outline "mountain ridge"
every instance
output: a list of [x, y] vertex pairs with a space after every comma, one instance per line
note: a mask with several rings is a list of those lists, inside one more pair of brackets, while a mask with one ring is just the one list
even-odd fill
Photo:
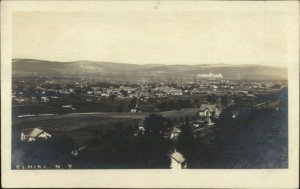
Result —
[[140, 66], [220, 66], [239, 67], [243, 67], [243, 66], [247, 67], [256, 66], [264, 67], [279, 68], [283, 68], [284, 70], [284, 67], [273, 66], [269, 66], [256, 64], [236, 64], [220, 63], [216, 63], [210, 64], [206, 63], [192, 64], [161, 64], [157, 63], [151, 64], [152, 63], [142, 64], [127, 63], [119, 62], [103, 61], [85, 60], [67, 61], [54, 61], [37, 59], [25, 58], [13, 58], [12, 60], [13, 62], [20, 61], [27, 61], [26, 63], [30, 63], [28, 61], [41, 62], [47, 62], [52, 63], [50, 62], [57, 63], [99, 63], [119, 64], [131, 65]]
[[145, 77], [155, 76], [160, 77], [173, 77], [176, 75], [179, 77], [184, 77], [195, 76], [198, 74], [204, 74], [208, 73], [221, 74], [226, 78], [230, 78], [243, 77], [247, 79], [252, 79], [263, 78], [267, 79], [272, 78], [287, 79], [287, 69], [285, 68], [266, 66], [250, 64], [246, 65], [233, 65], [221, 63], [217, 64], [208, 64], [186, 65], [175, 65], [153, 64], [148, 64], [142, 65], [122, 63], [81, 60], [78, 61], [64, 62], [30, 59], [12, 59], [12, 66], [13, 76], [28, 76], [45, 75], [49, 76], [72, 75], [88, 76], [91, 75], [95, 76], [112, 75], [130, 75], [138, 77], [142, 76]]

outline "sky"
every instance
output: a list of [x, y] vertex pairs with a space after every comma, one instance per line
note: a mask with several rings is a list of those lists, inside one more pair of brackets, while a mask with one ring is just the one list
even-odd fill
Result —
[[101, 12], [13, 12], [12, 39], [12, 48], [13, 58], [26, 58], [56, 61], [71, 61], [84, 60], [139, 64], [217, 64], [221, 63], [228, 64], [254, 64], [283, 67], [287, 60], [287, 18], [284, 12], [244, 11], [224, 12], [191, 11], [104, 11]]

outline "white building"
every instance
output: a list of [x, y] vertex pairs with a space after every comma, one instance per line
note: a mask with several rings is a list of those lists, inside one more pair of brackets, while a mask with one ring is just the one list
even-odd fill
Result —
[[208, 104], [203, 104], [200, 106], [199, 117], [204, 118], [212, 117], [216, 117], [216, 118], [220, 116], [221, 112], [221, 108], [220, 110], [216, 105]]
[[137, 109], [133, 108], [135, 109], [131, 109], [130, 112], [132, 113], [136, 113], [137, 111]]
[[210, 73], [208, 74], [198, 74], [197, 77], [200, 78], [223, 78], [223, 75], [219, 73], [220, 74], [216, 74]]
[[41, 101], [44, 102], [49, 102], [49, 98], [47, 97], [41, 97]]
[[170, 155], [171, 161], [171, 163], [170, 168], [176, 170], [182, 169], [186, 168], [186, 161], [184, 157], [181, 153], [177, 152], [176, 153], [176, 148], [175, 151]]
[[26, 129], [22, 130], [21, 135], [21, 141], [29, 141], [27, 142], [36, 141], [38, 139], [43, 139], [48, 140], [46, 139], [53, 137], [48, 133], [47, 133], [44, 131], [38, 128], [33, 128], [31, 129]]

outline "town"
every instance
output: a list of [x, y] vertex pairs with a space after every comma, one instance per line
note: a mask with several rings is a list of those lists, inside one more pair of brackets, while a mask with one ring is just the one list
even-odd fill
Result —
[[[234, 104], [234, 97], [242, 97], [245, 101], [255, 103], [259, 102], [258, 97], [267, 94], [274, 93], [287, 85], [285, 81], [250, 81], [236, 80], [214, 79], [208, 79], [190, 82], [179, 81], [175, 82], [146, 82], [142, 83], [122, 82], [91, 82], [87, 79], [80, 79], [80, 82], [71, 82], [75, 78], [70, 79], [64, 78], [50, 79], [37, 77], [33, 78], [14, 79], [13, 84], [12, 95], [13, 105], [17, 106], [26, 105], [45, 104], [49, 109], [47, 113], [53, 113], [50, 107], [64, 101], [72, 104], [61, 104], [59, 112], [79, 112], [86, 111], [76, 104], [79, 102], [94, 103], [100, 106], [95, 110], [113, 112], [111, 111], [125, 112], [129, 111], [133, 112], [140, 111], [145, 112], [171, 110], [178, 108], [194, 108], [199, 106], [206, 101], [206, 97], [210, 97], [211, 102], [219, 102]], [[105, 107], [99, 105], [108, 101], [110, 101], [110, 107]], [[17, 116], [30, 116], [25, 114], [20, 114]], [[20, 108], [20, 113], [24, 111]], [[112, 103], [113, 100], [118, 103]], [[115, 108], [113, 104], [117, 105]]]
[[[272, 80], [266, 81], [252, 80], [232, 80], [224, 79], [222, 75], [209, 73], [205, 75], [197, 75], [191, 83], [184, 80], [161, 82], [153, 82], [149, 81], [139, 82], [126, 81], [102, 82], [94, 78], [54, 77], [19, 77], [13, 78], [12, 98], [13, 108], [13, 128], [14, 148], [13, 153], [22, 153], [22, 157], [13, 161], [12, 168], [34, 164], [41, 164], [51, 168], [56, 164], [68, 165], [72, 164], [74, 168], [112, 168], [116, 167], [133, 168], [189, 168], [216, 167], [219, 160], [213, 163], [211, 158], [222, 151], [216, 152], [213, 146], [218, 144], [220, 148], [224, 148], [219, 143], [229, 137], [232, 141], [240, 132], [244, 133], [247, 125], [247, 131], [252, 130], [256, 138], [256, 125], [251, 125], [250, 117], [254, 114], [261, 114], [263, 120], [270, 116], [280, 120], [279, 115], [286, 116], [287, 108], [287, 82], [283, 80]], [[281, 151], [278, 158], [283, 162], [280, 166], [285, 166], [287, 155]], [[199, 154], [201, 153], [202, 158], [195, 159]], [[206, 156], [210, 156], [210, 161], [206, 160]], [[282, 132], [282, 128], [277, 127], [278, 131]], [[45, 156], [41, 163], [40, 156]], [[64, 144], [62, 148], [59, 144]]]

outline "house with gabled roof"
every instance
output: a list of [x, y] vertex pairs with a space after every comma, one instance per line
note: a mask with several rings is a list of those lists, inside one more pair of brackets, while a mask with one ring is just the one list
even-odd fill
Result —
[[199, 113], [199, 117], [202, 118], [208, 118], [213, 117], [217, 118], [219, 117], [221, 113], [221, 109], [216, 106], [218, 105], [212, 104], [201, 104]]
[[35, 141], [38, 139], [43, 139], [48, 140], [46, 139], [53, 137], [50, 134], [41, 129], [37, 128], [31, 128], [29, 129], [23, 129], [21, 132], [21, 138], [20, 136], [21, 141], [26, 141], [30, 142]]
[[170, 168], [173, 169], [181, 169], [186, 168], [186, 161], [184, 157], [181, 153], [177, 152], [175, 148], [175, 150], [171, 155], [170, 153], [171, 163]]

